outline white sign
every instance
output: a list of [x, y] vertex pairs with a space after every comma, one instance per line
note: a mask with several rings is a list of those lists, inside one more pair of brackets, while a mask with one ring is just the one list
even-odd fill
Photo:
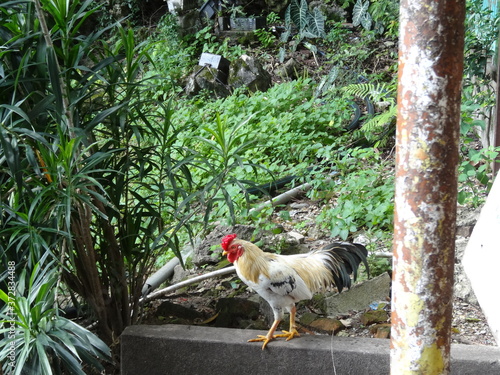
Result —
[[467, 245], [462, 262], [466, 273], [470, 280], [474, 292], [485, 315], [497, 345], [500, 345], [500, 295], [499, 291], [500, 287], [500, 177], [497, 177], [489, 194]]

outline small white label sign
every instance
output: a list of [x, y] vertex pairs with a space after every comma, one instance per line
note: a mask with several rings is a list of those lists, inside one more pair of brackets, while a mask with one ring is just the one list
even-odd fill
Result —
[[462, 262], [466, 273], [470, 280], [474, 292], [485, 315], [497, 345], [500, 345], [500, 295], [499, 291], [500, 287], [500, 177], [497, 177], [489, 194], [467, 245]]

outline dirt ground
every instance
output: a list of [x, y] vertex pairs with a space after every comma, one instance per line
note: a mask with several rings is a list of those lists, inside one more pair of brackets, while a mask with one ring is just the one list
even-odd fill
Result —
[[[263, 314], [266, 304], [253, 292], [248, 290], [235, 274], [206, 280], [188, 287], [183, 288], [150, 302], [146, 307], [143, 324], [196, 324], [267, 330], [270, 323]], [[471, 345], [496, 345], [484, 315], [479, 305], [455, 297], [453, 303], [452, 342]], [[335, 332], [337, 336], [358, 337], [389, 337], [388, 330], [385, 336], [375, 329], [376, 324], [365, 326], [361, 321], [361, 317], [367, 310], [362, 311], [352, 311], [343, 316], [329, 317], [338, 320], [346, 327]], [[240, 300], [254, 301], [255, 306], [236, 306], [237, 311], [235, 319], [231, 319], [227, 322], [221, 319], [219, 315], [221, 308], [219, 301], [236, 297]], [[315, 216], [316, 206], [306, 201], [295, 201], [293, 207], [301, 207], [296, 212], [290, 211], [298, 220], [309, 221]], [[307, 313], [318, 313], [313, 301], [305, 301], [300, 304], [298, 310], [299, 323], [302, 316]], [[330, 334], [301, 323], [299, 331], [304, 334]], [[387, 319], [378, 324], [390, 326], [390, 300], [383, 308], [387, 313]], [[212, 271], [211, 266], [204, 269], [190, 270], [189, 274], [194, 276]], [[282, 328], [288, 328], [286, 318]], [[310, 232], [315, 233], [311, 228]]]

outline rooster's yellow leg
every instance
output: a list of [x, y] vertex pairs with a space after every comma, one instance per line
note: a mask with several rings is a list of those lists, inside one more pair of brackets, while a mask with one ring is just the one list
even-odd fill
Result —
[[280, 320], [275, 320], [267, 334], [268, 335], [258, 335], [258, 337], [257, 338], [248, 340], [248, 342], [258, 342], [263, 341], [262, 350], [264, 350], [267, 344], [276, 337], [274, 334], [275, 331], [280, 322]]
[[288, 341], [295, 337], [300, 337], [300, 335], [297, 330], [297, 326], [295, 321], [296, 315], [296, 308], [294, 305], [290, 312], [290, 326], [289, 331], [282, 330], [283, 334], [279, 334], [274, 336], [275, 337], [286, 337], [286, 341]]

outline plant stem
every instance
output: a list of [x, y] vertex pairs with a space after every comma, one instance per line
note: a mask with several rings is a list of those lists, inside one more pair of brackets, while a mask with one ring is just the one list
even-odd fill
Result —
[[60, 72], [61, 72], [60, 66], [56, 56], [54, 47], [41, 5], [39, 0], [34, 1], [36, 12], [38, 15], [41, 30], [48, 48], [49, 53], [54, 53], [54, 60], [58, 74], [58, 81], [62, 94], [61, 102], [62, 106], [66, 119], [66, 123], [69, 132], [70, 138], [75, 138], [73, 119], [72, 113], [69, 108], [69, 102], [67, 94], [67, 88], [65, 83], [61, 76]]

